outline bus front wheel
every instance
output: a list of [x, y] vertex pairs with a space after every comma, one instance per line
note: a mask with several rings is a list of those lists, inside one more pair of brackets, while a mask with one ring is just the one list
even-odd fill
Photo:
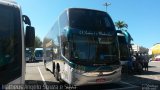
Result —
[[54, 75], [57, 81], [61, 82], [59, 83], [64, 83], [64, 82], [61, 77], [60, 69], [59, 64], [56, 69], [53, 71], [55, 72]]
[[46, 66], [45, 60], [44, 63], [45, 70], [49, 71], [49, 70]]
[[59, 74], [58, 69], [57, 67], [54, 71], [54, 75], [56, 80], [59, 81]]

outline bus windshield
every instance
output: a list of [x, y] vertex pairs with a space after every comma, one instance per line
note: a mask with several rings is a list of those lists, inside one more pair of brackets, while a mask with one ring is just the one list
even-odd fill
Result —
[[70, 26], [70, 27], [79, 29], [83, 30], [87, 30], [100, 31], [104, 31], [114, 29], [114, 26], [111, 19], [107, 13], [99, 11], [89, 10], [77, 9], [79, 10], [75, 9], [71, 10], [73, 9], [71, 9], [69, 14]]
[[118, 57], [117, 52], [118, 52], [116, 48], [117, 48], [114, 40], [113, 37], [101, 37], [85, 36], [73, 36], [72, 45], [71, 54], [71, 58], [77, 62], [81, 63], [98, 64], [115, 64], [113, 63], [118, 64], [114, 62], [118, 62], [118, 58], [116, 57]]
[[43, 51], [41, 50], [36, 50], [35, 53], [35, 57], [42, 57], [43, 55]]
[[[21, 71], [22, 61], [21, 62], [22, 56], [22, 51], [21, 34], [21, 26], [20, 13], [18, 9], [9, 7], [9, 6], [0, 5], [0, 76], [1, 74], [0, 80], [0, 84], [5, 84], [15, 79], [21, 75]], [[9, 75], [11, 76], [7, 77], [5, 77]]]

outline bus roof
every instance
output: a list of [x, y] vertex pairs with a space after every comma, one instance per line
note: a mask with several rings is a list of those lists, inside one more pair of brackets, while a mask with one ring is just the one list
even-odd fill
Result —
[[88, 8], [67, 8], [63, 11], [62, 11], [60, 15], [65, 12], [67, 12], [73, 9], [81, 10], [94, 11], [100, 12], [108, 14], [107, 12], [94, 9]]
[[87, 8], [70, 8], [66, 9], [66, 10], [70, 11], [68, 10], [74, 9], [81, 10], [94, 11], [100, 12], [107, 13], [107, 12], [99, 10]]
[[17, 4], [15, 0], [1, 0], [0, 2], [5, 2]]
[[13, 7], [20, 8], [20, 7], [15, 0], [0, 0], [0, 4]]

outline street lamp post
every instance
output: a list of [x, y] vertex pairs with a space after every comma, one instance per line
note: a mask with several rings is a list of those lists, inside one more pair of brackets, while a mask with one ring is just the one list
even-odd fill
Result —
[[107, 3], [107, 2], [103, 4], [106, 8], [106, 12], [107, 12], [107, 8], [110, 4], [111, 6], [111, 3]]

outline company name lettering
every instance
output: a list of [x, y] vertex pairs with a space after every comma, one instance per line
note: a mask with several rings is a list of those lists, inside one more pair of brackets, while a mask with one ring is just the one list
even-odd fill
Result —
[[109, 32], [100, 32], [88, 31], [79, 31], [79, 34], [82, 35], [93, 35], [98, 36], [96, 35], [105, 36], [111, 36], [113, 35]]

